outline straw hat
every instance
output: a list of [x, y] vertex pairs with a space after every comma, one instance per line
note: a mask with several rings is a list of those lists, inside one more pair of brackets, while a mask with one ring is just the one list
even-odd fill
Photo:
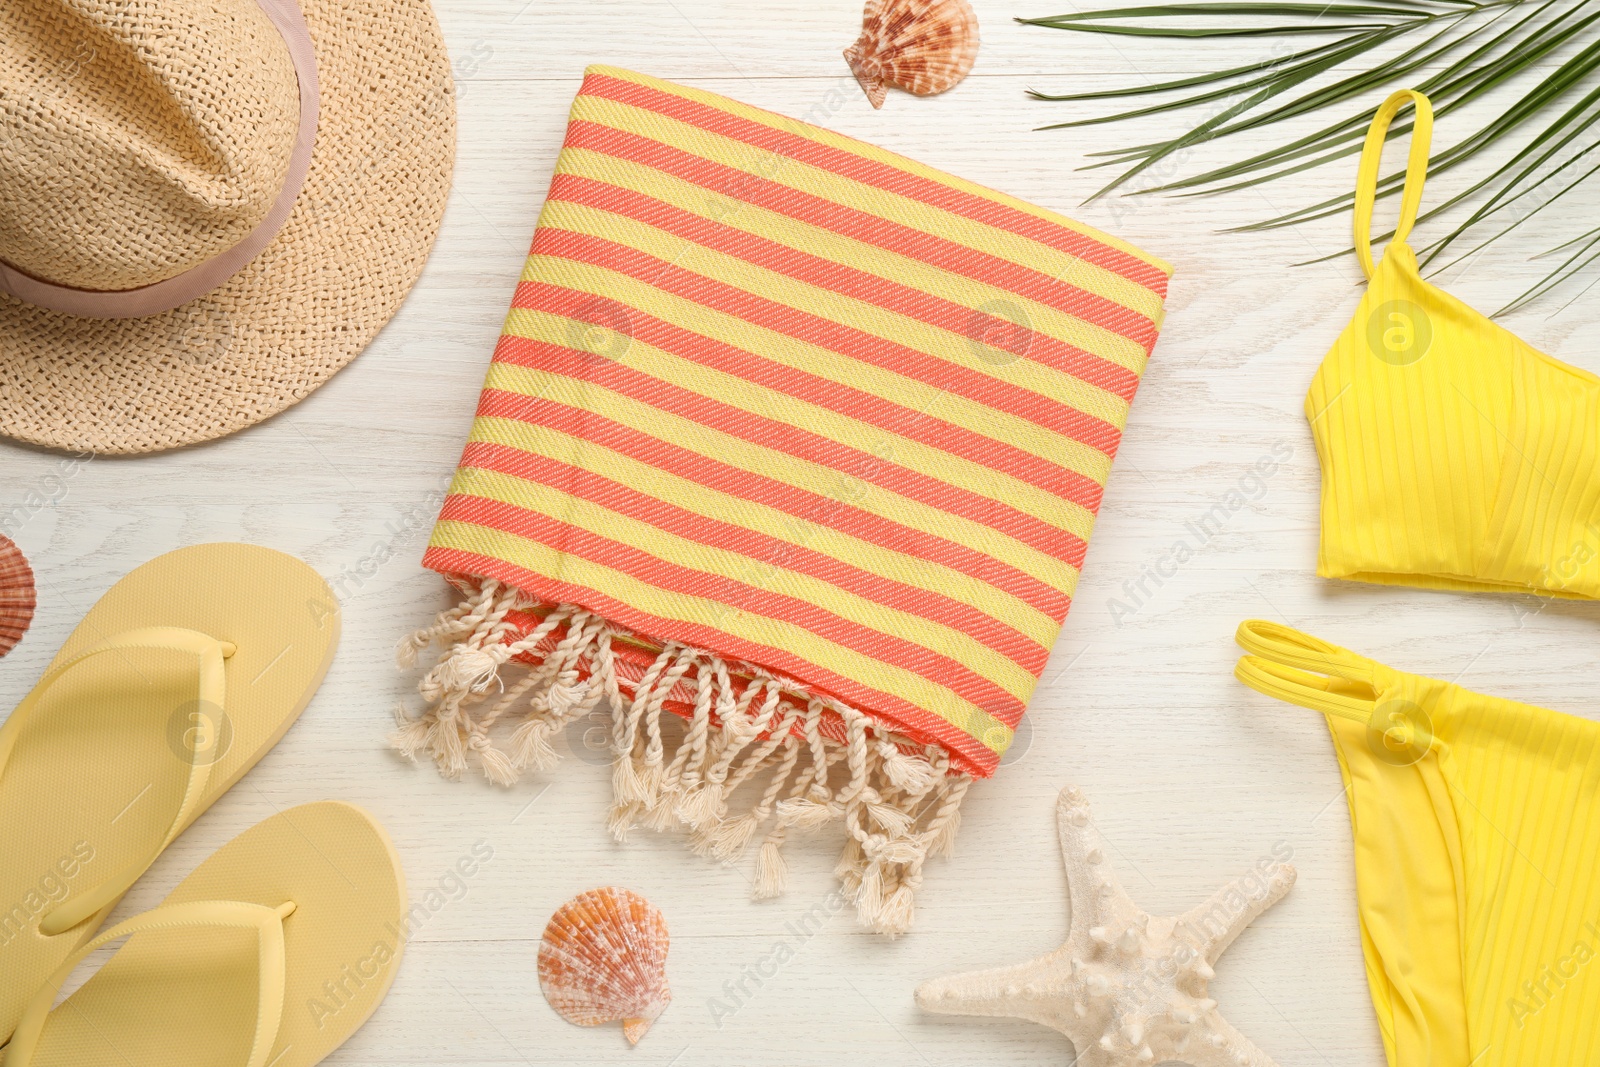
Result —
[[396, 310], [420, 273], [444, 211], [454, 158], [455, 110], [447, 51], [426, 0], [0, 0], [0, 433], [40, 445], [101, 453], [149, 452], [215, 438], [253, 424], [301, 400], [361, 351]]

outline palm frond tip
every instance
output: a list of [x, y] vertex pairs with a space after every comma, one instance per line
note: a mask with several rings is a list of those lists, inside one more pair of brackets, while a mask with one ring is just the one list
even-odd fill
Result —
[[[1186, 0], [1017, 19], [1022, 24], [1066, 31], [1169, 40], [1256, 38], [1279, 41], [1278, 56], [1163, 82], [1058, 94], [1031, 88], [1034, 99], [1054, 103], [1112, 100], [1133, 103], [1108, 113], [1042, 125], [1045, 130], [1124, 122], [1197, 108], [1205, 110], [1173, 138], [1097, 153], [1089, 168], [1115, 168], [1115, 176], [1090, 198], [1120, 192], [1198, 195], [1231, 192], [1286, 177], [1359, 152], [1376, 92], [1410, 86], [1428, 93], [1440, 118], [1481, 100], [1499, 100], [1501, 107], [1471, 133], [1434, 152], [1433, 172], [1505, 154], [1486, 177], [1424, 214], [1423, 221], [1459, 208], [1467, 217], [1423, 249], [1425, 265], [1462, 241], [1471, 251], [1441, 262], [1445, 267], [1514, 234], [1523, 224], [1600, 172], [1600, 166], [1575, 167], [1600, 147], [1600, 89], [1593, 86], [1600, 67], [1600, 5], [1588, 0], [1333, 0], [1327, 4], [1284, 0]], [[1307, 134], [1223, 165], [1132, 187], [1135, 179], [1192, 147], [1336, 109], [1336, 119]], [[1600, 261], [1595, 234], [1581, 218], [1572, 224], [1581, 231], [1545, 254], [1566, 253], [1559, 266], [1500, 310], [1511, 310], [1540, 299]], [[1350, 194], [1237, 228], [1253, 231], [1297, 224], [1349, 210]], [[1404, 176], [1390, 173], [1380, 181], [1380, 197], [1398, 193]], [[1401, 121], [1389, 136], [1405, 136], [1411, 124]], [[1516, 152], [1507, 147], [1515, 137], [1524, 143]]]

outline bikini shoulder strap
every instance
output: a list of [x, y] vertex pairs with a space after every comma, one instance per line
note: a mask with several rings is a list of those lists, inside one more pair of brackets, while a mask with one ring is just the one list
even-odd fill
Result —
[[1430, 152], [1433, 117], [1431, 103], [1426, 95], [1416, 90], [1404, 89], [1392, 94], [1375, 114], [1364, 144], [1359, 167], [1354, 208], [1355, 249], [1367, 279], [1373, 278], [1375, 268], [1370, 245], [1370, 235], [1383, 149], [1390, 124], [1408, 100], [1415, 103], [1415, 116], [1400, 215], [1393, 240], [1403, 243], [1414, 225], [1420, 206]]
[[[1235, 677], [1261, 693], [1316, 711], [1368, 724], [1376, 702], [1368, 694], [1373, 691], [1374, 675], [1372, 662], [1350, 651], [1281, 624], [1258, 620], [1249, 620], [1239, 625], [1235, 640], [1250, 654], [1241, 657], [1235, 668]], [[1340, 681], [1357, 685], [1340, 685]]]

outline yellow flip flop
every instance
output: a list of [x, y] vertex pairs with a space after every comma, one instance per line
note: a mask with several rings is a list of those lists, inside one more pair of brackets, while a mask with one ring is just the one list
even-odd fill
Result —
[[170, 842], [276, 744], [307, 704], [331, 662], [340, 629], [336, 601], [324, 580], [300, 560], [272, 550], [243, 544], [209, 544], [174, 551], [140, 566], [112, 587], [83, 619], [37, 685], [0, 727], [0, 1043], [10, 1035], [23, 1007], [47, 977], [95, 933], [118, 900]]
[[[387, 835], [366, 811], [342, 802], [320, 802], [289, 809], [248, 830], [209, 858], [156, 909], [111, 928], [76, 951], [35, 991], [0, 1059], [3, 1067], [313, 1067], [359, 1030], [387, 993], [402, 957], [407, 902], [401, 866]], [[50, 1005], [77, 965], [98, 947], [126, 938], [124, 946], [53, 1012]]]

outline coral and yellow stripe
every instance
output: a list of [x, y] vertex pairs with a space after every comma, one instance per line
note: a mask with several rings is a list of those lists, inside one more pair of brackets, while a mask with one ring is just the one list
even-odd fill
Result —
[[425, 562], [444, 573], [506, 582], [547, 603], [576, 603], [640, 634], [761, 666], [865, 712], [917, 742], [942, 744], [962, 771], [989, 775], [1010, 741], [1068, 608], [1128, 409], [1159, 328], [1170, 267], [1121, 242], [1054, 214], [831, 132], [703, 92], [614, 68], [591, 67], [575, 102], [562, 155], [481, 399], [477, 420]]

